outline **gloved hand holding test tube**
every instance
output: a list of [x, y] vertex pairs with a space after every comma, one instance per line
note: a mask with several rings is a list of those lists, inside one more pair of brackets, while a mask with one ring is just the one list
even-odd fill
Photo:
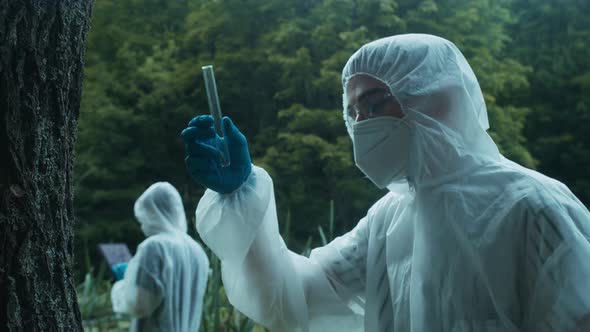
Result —
[[179, 134], [185, 143], [186, 153], [185, 163], [189, 174], [195, 182], [221, 194], [230, 194], [239, 188], [248, 178], [252, 170], [251, 158], [246, 137], [240, 131], [229, 117], [222, 117], [220, 109], [215, 80], [212, 66], [203, 66], [203, 71], [211, 115], [198, 115], [190, 120], [186, 128]]
[[[224, 137], [225, 135], [222, 124], [222, 116], [217, 89], [213, 67], [212, 65], [208, 65], [202, 67], [207, 96], [211, 116], [213, 117], [215, 125], [215, 129], [219, 137]], [[230, 156], [226, 142], [223, 140], [215, 139], [217, 148], [221, 154], [220, 158], [222, 167], [227, 167], [231, 164]]]

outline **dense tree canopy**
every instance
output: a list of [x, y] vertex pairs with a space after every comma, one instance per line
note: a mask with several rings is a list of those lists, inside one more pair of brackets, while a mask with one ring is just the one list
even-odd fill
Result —
[[274, 180], [282, 231], [291, 234], [290, 241], [296, 250], [313, 234], [312, 242], [318, 243], [317, 226], [328, 224], [330, 201], [334, 201], [336, 234], [350, 229], [383, 192], [379, 191], [354, 167], [351, 144], [342, 121], [340, 72], [349, 56], [362, 44], [378, 38], [401, 33], [432, 33], [453, 41], [463, 51], [479, 79], [487, 102], [491, 125], [490, 133], [506, 157], [562, 180], [586, 203], [590, 202], [590, 134], [587, 129], [590, 124], [590, 4], [586, 1], [528, 0], [505, 0], [501, 1], [413, 0], [174, 0], [97, 0], [89, 42], [76, 167], [77, 211], [79, 217], [80, 251], [85, 242], [91, 252], [97, 241], [124, 240], [133, 244], [142, 238], [133, 220], [132, 204], [141, 191], [154, 181], [170, 181], [183, 195], [190, 217], [204, 189], [192, 183], [184, 171], [183, 147], [178, 134], [193, 115], [208, 113], [200, 66], [214, 64], [223, 113], [231, 117], [248, 138], [254, 162], [268, 169]]

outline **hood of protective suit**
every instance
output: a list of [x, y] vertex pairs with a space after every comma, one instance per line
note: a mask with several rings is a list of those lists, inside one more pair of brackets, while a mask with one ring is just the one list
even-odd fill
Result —
[[[420, 34], [409, 34], [389, 37], [366, 44], [351, 56], [343, 70], [342, 81], [344, 89], [344, 117], [346, 117], [347, 104], [346, 85], [354, 75], [368, 75], [385, 83], [399, 103], [405, 115], [404, 119], [410, 127], [411, 133], [408, 161], [407, 174], [404, 182], [420, 187], [441, 183], [464, 174], [466, 170], [477, 167], [486, 162], [500, 160], [500, 155], [496, 146], [486, 131], [489, 127], [486, 106], [479, 84], [471, 68], [464, 57], [455, 45], [449, 41], [436, 36]], [[348, 133], [353, 136], [353, 127], [347, 122]]]
[[146, 236], [150, 236], [161, 233], [172, 232], [181, 232], [186, 233], [187, 227], [185, 214], [181, 198], [177, 190], [169, 182], [159, 182], [150, 186], [137, 200], [134, 205], [134, 212], [135, 216], [141, 225], [142, 230]]

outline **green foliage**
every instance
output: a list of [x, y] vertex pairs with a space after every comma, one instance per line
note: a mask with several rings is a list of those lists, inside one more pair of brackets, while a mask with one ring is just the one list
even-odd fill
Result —
[[112, 311], [112, 306], [110, 294], [112, 285], [110, 280], [105, 276], [106, 270], [106, 264], [101, 264], [97, 273], [92, 266], [90, 261], [90, 257], [86, 255], [87, 264], [86, 271], [83, 282], [77, 286], [78, 303], [83, 321], [84, 330], [89, 331], [128, 331], [130, 326], [130, 319], [116, 314]]
[[[510, 51], [511, 55], [519, 58], [532, 69], [527, 76], [531, 87], [521, 95], [512, 96], [516, 101], [530, 109], [523, 132], [527, 139], [526, 147], [539, 160], [538, 169], [542, 172], [566, 183], [581, 200], [588, 205], [590, 201], [590, 178], [587, 171], [590, 167], [590, 133], [587, 129], [590, 125], [590, 25], [590, 1], [531, 0], [533, 1], [516, 0], [511, 2], [511, 10], [519, 18], [510, 27], [513, 43]], [[508, 94], [503, 99], [512, 98]]]

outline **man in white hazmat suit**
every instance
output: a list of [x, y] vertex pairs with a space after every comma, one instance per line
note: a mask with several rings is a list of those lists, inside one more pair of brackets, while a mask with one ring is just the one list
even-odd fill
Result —
[[136, 254], [130, 261], [122, 279], [114, 284], [111, 295], [114, 312], [129, 314], [133, 317], [131, 331], [198, 331], [200, 325], [204, 294], [206, 287], [209, 269], [209, 261], [203, 249], [187, 233], [187, 224], [181, 198], [176, 189], [168, 182], [159, 182], [150, 186], [135, 202], [134, 213], [141, 225], [141, 229], [148, 238], [139, 245]]
[[486, 131], [489, 127], [485, 102], [476, 77], [460, 51], [449, 41], [430, 35], [411, 34], [385, 38], [366, 44], [349, 58], [342, 75], [345, 123], [353, 142], [356, 165], [380, 188], [387, 188], [391, 191], [371, 207], [354, 229], [323, 247], [313, 250], [309, 259], [288, 251], [278, 231], [272, 180], [262, 168], [251, 166], [245, 139], [228, 118], [224, 119], [227, 141], [234, 170], [217, 168], [219, 153], [201, 140], [213, 137], [212, 120], [204, 115], [193, 119], [181, 134], [187, 145], [187, 168], [193, 179], [209, 188], [197, 206], [197, 228], [204, 241], [222, 261], [223, 282], [231, 303], [248, 316], [276, 331], [302, 330], [333, 331], [359, 330], [354, 323], [354, 315], [363, 315], [363, 331], [536, 331], [589, 331], [590, 299], [590, 213], [565, 185], [504, 158]]

